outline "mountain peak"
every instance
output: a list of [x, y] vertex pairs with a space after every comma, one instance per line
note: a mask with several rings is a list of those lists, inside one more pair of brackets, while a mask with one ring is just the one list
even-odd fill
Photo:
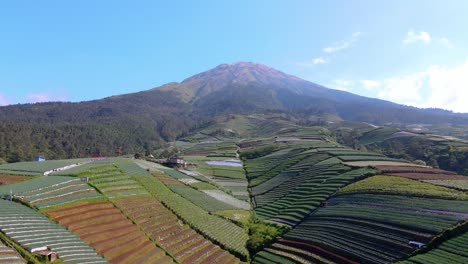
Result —
[[221, 64], [212, 69], [193, 76], [183, 81], [184, 82], [189, 82], [206, 78], [221, 78], [225, 81], [230, 82], [234, 81], [237, 83], [246, 83], [254, 81], [264, 83], [273, 79], [292, 79], [301, 80], [294, 76], [286, 74], [280, 71], [262, 64], [250, 62], [245, 62], [241, 61], [241, 62]]
[[211, 69], [188, 78], [184, 80], [179, 84], [175, 86], [169, 86], [160, 90], [171, 90], [177, 92], [184, 101], [192, 101], [205, 96], [214, 92], [235, 87], [246, 86], [254, 83], [265, 86], [280, 86], [292, 81], [295, 82], [304, 80], [294, 76], [286, 74], [280, 71], [262, 64], [251, 62], [242, 62], [221, 64]]

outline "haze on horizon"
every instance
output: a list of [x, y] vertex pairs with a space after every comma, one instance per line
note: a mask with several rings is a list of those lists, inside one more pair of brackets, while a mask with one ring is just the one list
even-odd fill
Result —
[[140, 91], [175, 81], [179, 81], [223, 63], [243, 61], [257, 62], [327, 87], [419, 107], [435, 107], [460, 112], [468, 112], [468, 60], [468, 37], [466, 33], [468, 2], [464, 1], [423, 1], [334, 1], [325, 2], [297, 1], [282, 1], [190, 2], [162, 3], [155, 1], [82, 1], [78, 2], [48, 1], [39, 2], [19, 1], [4, 3], [0, 12], [0, 31], [2, 38], [0, 45], [0, 105], [54, 101], [81, 101]]

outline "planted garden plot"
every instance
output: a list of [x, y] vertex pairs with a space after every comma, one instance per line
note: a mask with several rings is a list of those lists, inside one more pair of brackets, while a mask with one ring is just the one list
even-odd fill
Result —
[[[211, 195], [205, 194], [207, 193], [192, 188], [183, 184], [178, 185], [168, 185], [169, 188], [174, 192], [178, 194], [194, 204], [205, 210], [209, 212], [225, 210], [233, 209], [237, 209], [238, 207], [228, 202], [216, 199], [213, 199]], [[233, 199], [228, 201], [235, 203], [236, 199], [231, 197]], [[241, 203], [243, 201], [238, 201]], [[220, 191], [218, 192], [225, 193]]]
[[11, 264], [25, 264], [26, 262], [18, 253], [16, 250], [11, 247], [8, 246], [0, 240], [0, 263]]
[[468, 179], [465, 180], [463, 179], [459, 180], [424, 180], [424, 182], [430, 183], [436, 185], [453, 188], [466, 191], [468, 190]]
[[467, 249], [468, 241], [468, 233], [466, 232], [444, 242], [428, 252], [417, 254], [404, 261], [398, 262], [401, 264], [409, 264], [432, 263], [468, 263], [468, 253]]
[[184, 149], [184, 155], [193, 156], [203, 156], [224, 157], [236, 157], [236, 153], [237, 147], [234, 141], [206, 141], [204, 142], [198, 143], [189, 147]]
[[429, 167], [424, 167], [392, 166], [376, 166], [376, 168], [386, 175], [390, 175], [403, 177], [418, 180], [468, 180], [467, 176], [460, 176], [453, 172], [437, 169]]
[[60, 259], [67, 263], [107, 263], [94, 249], [68, 230], [52, 221], [43, 215], [36, 211], [23, 205], [11, 201], [0, 200], [0, 230], [13, 240], [25, 248], [30, 251], [36, 248], [47, 246], [57, 253]]
[[[194, 170], [200, 174], [207, 176], [211, 176], [227, 178], [242, 179], [246, 178], [243, 170], [241, 161], [237, 159], [228, 159], [221, 157], [215, 157], [193, 156], [183, 156], [188, 162], [196, 165], [196, 168], [191, 169]], [[189, 175], [193, 177], [195, 175]]]
[[229, 195], [222, 191], [218, 190], [204, 190], [203, 192], [215, 199], [224, 203], [231, 205], [240, 209], [249, 210], [250, 208], [250, 204], [244, 201], [239, 200]]
[[238, 259], [210, 241], [206, 239], [195, 231], [185, 225], [169, 210], [165, 206], [155, 199], [150, 197], [135, 197], [128, 199], [122, 199], [116, 200], [113, 202], [150, 237], [161, 247], [175, 257], [179, 263], [212, 263], [216, 262], [223, 263], [238, 263]]
[[144, 188], [135, 181], [135, 176], [143, 173], [147, 173], [146, 171], [135, 164], [122, 163], [124, 164], [118, 164], [128, 171], [122, 170], [114, 164], [92, 167], [85, 172], [81, 173], [80, 175], [89, 177], [89, 182], [98, 189], [101, 193], [110, 198], [125, 196], [140, 195], [144, 195], [149, 193]]
[[394, 176], [374, 176], [353, 184], [346, 186], [337, 193], [338, 195], [356, 193], [380, 193], [402, 195], [425, 197], [433, 197], [449, 199], [455, 199], [468, 200], [468, 194], [462, 191], [455, 190], [440, 186], [436, 186], [431, 184], [410, 179]]
[[60, 168], [74, 164], [88, 162], [90, 159], [70, 159], [66, 160], [54, 160], [39, 162], [20, 162], [0, 165], [0, 174], [4, 171], [11, 172], [5, 174], [24, 175], [38, 175], [54, 169]]
[[352, 170], [339, 164], [338, 165], [324, 166], [323, 165], [308, 171], [298, 176], [261, 196], [255, 197], [256, 206], [255, 211], [260, 217], [274, 221], [291, 225], [295, 225], [298, 223], [313, 210], [320, 206], [321, 202], [325, 201], [332, 194], [349, 183], [375, 173], [374, 171], [366, 168]]
[[374, 167], [379, 166], [408, 166], [421, 167], [421, 165], [413, 164], [405, 162], [399, 161], [389, 161], [371, 160], [367, 160], [365, 161], [356, 161], [344, 162], [345, 165], [356, 167], [366, 167], [370, 166]]
[[207, 161], [205, 162], [209, 165], [218, 166], [237, 167], [242, 167], [242, 164], [240, 160], [230, 159], [231, 160], [215, 161]]
[[165, 255], [165, 252], [157, 248], [153, 242], [116, 208], [109, 202], [97, 202], [95, 203], [84, 203], [65, 208], [46, 211], [47, 215], [67, 228], [93, 247], [108, 260], [112, 263], [133, 263], [138, 257], [146, 260], [161, 261], [158, 263], [172, 263], [171, 258]]
[[[23, 183], [32, 188], [39, 185], [39, 183], [49, 182], [52, 184], [33, 189], [28, 189], [21, 192], [13, 193], [18, 196], [22, 198], [21, 199], [38, 208], [42, 208], [88, 199], [102, 198], [103, 196], [97, 192], [94, 188], [90, 187], [87, 183], [83, 182], [79, 179], [72, 177], [55, 177], [54, 181], [49, 180], [50, 177], [44, 176], [43, 178], [39, 178]], [[57, 178], [61, 180], [61, 182], [57, 182]]]
[[0, 185], [6, 185], [31, 179], [31, 177], [25, 176], [7, 175], [0, 175]]
[[229, 221], [217, 216], [210, 214], [206, 211], [180, 196], [174, 193], [167, 187], [157, 179], [153, 177], [138, 177], [137, 180], [155, 197], [172, 211], [186, 223], [212, 241], [215, 241], [231, 252], [245, 259], [248, 254], [246, 247], [248, 236], [244, 229]]
[[[337, 256], [330, 255], [331, 252], [350, 261], [362, 263], [390, 263], [408, 256], [418, 248], [410, 244], [410, 241], [426, 244], [437, 234], [468, 218], [468, 200], [456, 200], [434, 199], [394, 195], [355, 194], [338, 196], [329, 200], [326, 206], [321, 207], [295, 228], [283, 237], [290, 242], [285, 244], [300, 249], [309, 248], [310, 252], [329, 261], [338, 260]], [[304, 255], [298, 252], [299, 257], [304, 257]], [[286, 251], [291, 253], [291, 249]]]

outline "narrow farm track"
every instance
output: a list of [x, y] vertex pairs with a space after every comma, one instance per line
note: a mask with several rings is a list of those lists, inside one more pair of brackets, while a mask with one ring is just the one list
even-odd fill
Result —
[[160, 249], [135, 225], [127, 218], [110, 202], [96, 202], [94, 203], [86, 203], [62, 209], [51, 210], [46, 212], [51, 218], [63, 225], [93, 247], [111, 263], [173, 263], [172, 259], [166, 255], [164, 251]]
[[169, 210], [165, 206], [155, 199], [150, 197], [132, 197], [134, 198], [114, 200], [113, 202], [145, 232], [149, 236], [159, 245], [176, 258], [179, 263], [187, 264], [192, 263], [239, 263], [238, 259], [185, 225]]

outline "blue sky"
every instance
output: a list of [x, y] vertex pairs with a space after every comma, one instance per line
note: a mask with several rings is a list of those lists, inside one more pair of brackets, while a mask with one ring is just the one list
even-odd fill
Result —
[[33, 1], [17, 0], [3, 2], [0, 11], [0, 105], [47, 101], [81, 101], [149, 89], [173, 81], [181, 81], [185, 78], [223, 63], [246, 61], [262, 63], [313, 82], [363, 95], [421, 107], [437, 107], [468, 113], [468, 54], [468, 37], [466, 33], [468, 1], [380, 1], [376, 0], [324, 1], [154, 1]]

